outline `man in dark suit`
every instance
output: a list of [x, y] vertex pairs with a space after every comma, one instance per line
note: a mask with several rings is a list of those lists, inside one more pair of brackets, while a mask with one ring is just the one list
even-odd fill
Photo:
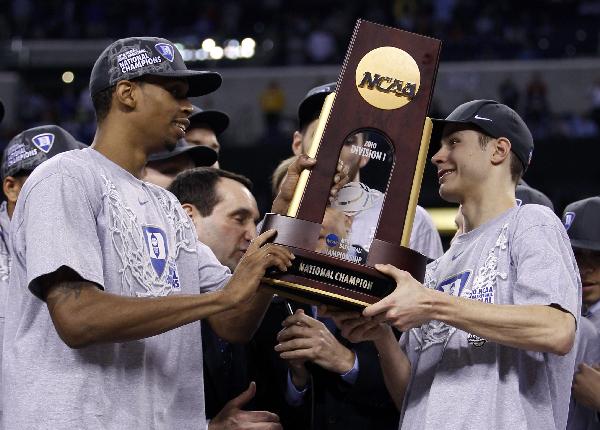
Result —
[[[204, 383], [206, 415], [210, 420], [209, 430], [243, 428], [251, 423], [256, 429], [270, 429], [273, 424], [271, 411], [279, 412], [282, 403], [277, 393], [282, 393], [283, 388], [274, 388], [283, 377], [276, 376], [276, 367], [261, 357], [274, 355], [273, 349], [277, 332], [281, 326], [281, 317], [277, 323], [263, 323], [250, 343], [246, 345], [228, 343], [222, 339], [206, 324], [202, 325], [204, 368]], [[256, 202], [251, 192], [252, 184], [249, 179], [241, 175], [215, 168], [198, 168], [182, 171], [168, 188], [178, 199], [194, 224], [200, 241], [207, 245], [221, 263], [233, 271], [256, 235], [256, 222], [259, 215]], [[279, 359], [279, 374], [284, 374], [284, 366]], [[270, 310], [266, 319], [272, 318]]]

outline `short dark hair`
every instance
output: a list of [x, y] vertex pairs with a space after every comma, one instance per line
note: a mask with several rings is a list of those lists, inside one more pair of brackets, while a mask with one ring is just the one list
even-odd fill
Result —
[[[524, 167], [522, 163], [513, 151], [511, 151], [510, 156], [510, 172], [512, 181], [515, 183], [515, 187], [521, 178], [524, 172]], [[479, 146], [483, 149], [485, 149], [488, 143], [494, 138], [480, 131], [478, 131]]]
[[113, 94], [114, 94], [116, 89], [116, 84], [92, 95], [92, 100], [95, 111], [96, 119], [97, 123], [102, 122], [107, 116], [109, 112], [111, 107]]
[[190, 169], [180, 173], [168, 188], [177, 198], [182, 205], [186, 203], [194, 205], [203, 217], [210, 216], [215, 206], [221, 201], [221, 197], [216, 193], [216, 185], [219, 180], [223, 178], [231, 179], [240, 183], [252, 192], [253, 185], [251, 180], [242, 175], [216, 168], [208, 167], [197, 167], [199, 168]]

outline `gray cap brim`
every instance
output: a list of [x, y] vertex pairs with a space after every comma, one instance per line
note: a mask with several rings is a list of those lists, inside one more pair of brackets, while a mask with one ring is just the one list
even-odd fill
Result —
[[222, 78], [219, 73], [207, 71], [184, 70], [164, 72], [151, 73], [147, 75], [175, 78], [185, 78], [189, 85], [189, 89], [186, 95], [188, 97], [196, 97], [208, 94], [215, 91], [221, 86]]
[[218, 160], [218, 155], [213, 149], [205, 146], [191, 145], [187, 145], [185, 146], [178, 146], [172, 151], [163, 151], [153, 154], [148, 157], [148, 162], [167, 160], [178, 156], [182, 154], [188, 154], [193, 161], [196, 167], [211, 166]]
[[430, 139], [430, 144], [438, 144], [441, 142], [443, 130], [446, 125], [452, 124], [459, 125], [485, 132], [480, 126], [469, 121], [457, 121], [453, 120], [437, 119], [431, 118], [432, 122], [432, 131]]
[[189, 117], [190, 123], [188, 130], [199, 127], [205, 125], [209, 128], [217, 135], [221, 134], [228, 126], [230, 121], [228, 115], [223, 112], [215, 110], [203, 110], [203, 111], [193, 114]]
[[600, 242], [588, 240], [576, 239], [571, 239], [571, 244], [573, 248], [586, 249], [584, 250], [600, 251]]

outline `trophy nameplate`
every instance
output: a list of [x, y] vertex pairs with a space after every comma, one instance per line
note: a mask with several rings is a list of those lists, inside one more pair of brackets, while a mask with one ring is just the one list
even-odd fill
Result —
[[[325, 101], [308, 156], [318, 159], [313, 169], [302, 173], [287, 215], [267, 214], [262, 230], [277, 229], [277, 234], [273, 241], [289, 248], [297, 257], [286, 273], [270, 269], [262, 280], [278, 294], [305, 302], [331, 304], [346, 308], [361, 308], [378, 301], [395, 289], [395, 282], [375, 269], [375, 264], [391, 264], [408, 272], [419, 281], [423, 281], [427, 258], [408, 248], [409, 240], [431, 133], [431, 120], [427, 117], [437, 71], [441, 41], [358, 19], [338, 80], [336, 92], [329, 95]], [[352, 160], [348, 164], [356, 167], [349, 183], [342, 188], [334, 201], [328, 201], [339, 158]], [[344, 220], [343, 227], [335, 232], [320, 234], [326, 211]], [[372, 227], [364, 223], [372, 220]]]

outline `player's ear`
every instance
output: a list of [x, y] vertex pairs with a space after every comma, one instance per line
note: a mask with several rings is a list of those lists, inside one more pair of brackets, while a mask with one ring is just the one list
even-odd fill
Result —
[[139, 102], [139, 98], [141, 87], [138, 83], [126, 80], [124, 80], [117, 83], [114, 96], [116, 100], [120, 106], [125, 106], [130, 109], [134, 109]]
[[194, 214], [194, 211], [198, 211], [197, 210], [193, 205], [188, 203], [184, 203], [183, 205], [182, 203], [182, 207], [190, 218], [193, 218]]
[[3, 192], [6, 197], [8, 202], [15, 204], [21, 190], [24, 180], [20, 180], [20, 178], [16, 178], [12, 176], [7, 176], [3, 181]]
[[293, 135], [292, 148], [294, 155], [301, 155], [303, 151], [302, 145], [302, 141], [303, 135], [299, 131], [295, 131]]
[[493, 145], [493, 150], [491, 154], [491, 160], [492, 164], [496, 165], [501, 164], [505, 160], [509, 158], [511, 149], [511, 144], [509, 140], [504, 137], [500, 137], [500, 138], [492, 140], [489, 144]]

